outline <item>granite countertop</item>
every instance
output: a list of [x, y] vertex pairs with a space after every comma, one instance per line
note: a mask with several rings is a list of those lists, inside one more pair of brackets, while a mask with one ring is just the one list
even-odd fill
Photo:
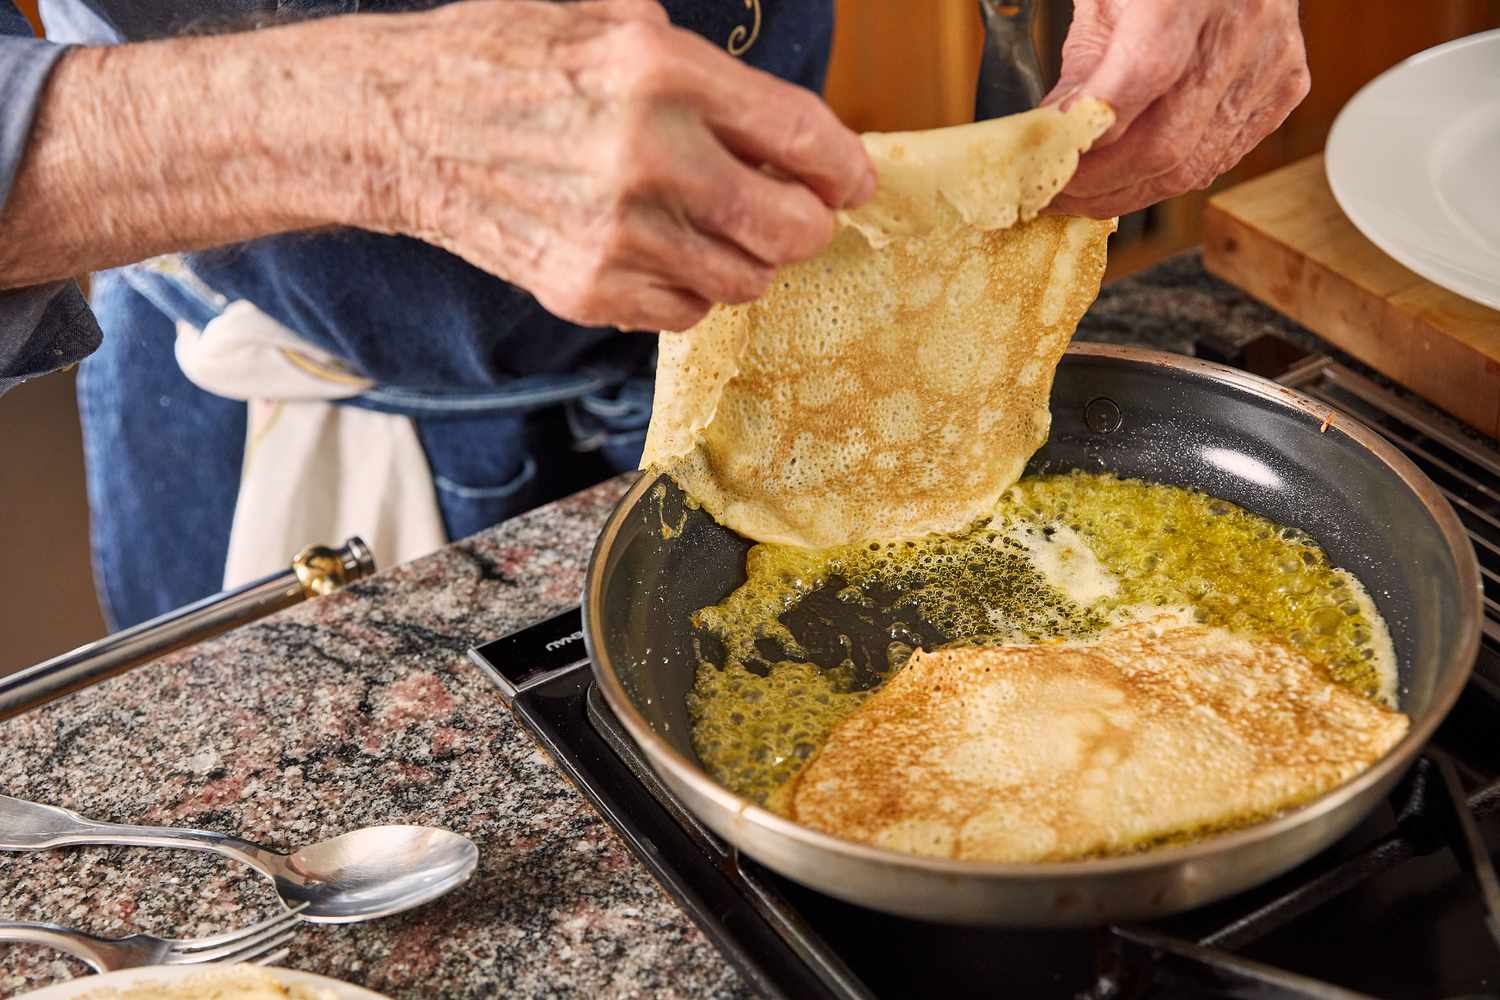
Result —
[[[79, 693], [0, 727], [0, 791], [65, 806], [99, 820], [202, 827], [287, 849], [372, 823], [434, 824], [465, 834], [480, 846], [480, 869], [461, 890], [411, 913], [363, 925], [303, 926], [284, 965], [351, 981], [394, 997], [735, 997], [749, 994], [739, 977], [526, 735], [464, 653], [471, 647], [576, 604], [594, 535], [627, 483], [623, 477], [519, 517], [423, 558]], [[75, 848], [0, 857], [0, 919], [55, 921], [109, 937], [141, 931], [180, 938], [229, 930], [273, 914], [277, 903], [269, 884], [231, 861], [183, 852], [106, 848]], [[1266, 332], [1298, 336], [1297, 327], [1205, 273], [1194, 253], [1107, 288], [1080, 328], [1079, 337], [1186, 350], [1201, 335], [1235, 346]], [[84, 973], [85, 965], [46, 949], [0, 945], [0, 994], [11, 995]]]

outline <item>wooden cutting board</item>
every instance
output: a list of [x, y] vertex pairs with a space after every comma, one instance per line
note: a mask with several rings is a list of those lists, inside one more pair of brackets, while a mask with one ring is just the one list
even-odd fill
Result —
[[1220, 193], [1209, 200], [1204, 215], [1204, 260], [1208, 269], [1488, 435], [1500, 437], [1500, 312], [1450, 293], [1394, 261], [1363, 236], [1343, 214], [1328, 187], [1321, 153]]

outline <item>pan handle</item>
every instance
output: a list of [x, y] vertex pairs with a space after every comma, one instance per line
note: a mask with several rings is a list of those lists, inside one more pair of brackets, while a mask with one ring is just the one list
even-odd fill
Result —
[[8, 720], [73, 692], [109, 679], [175, 650], [190, 646], [305, 600], [326, 594], [375, 572], [374, 556], [358, 536], [349, 538], [340, 550], [311, 545], [297, 555], [287, 570], [233, 590], [214, 595], [0, 679], [0, 721]]
[[1040, 65], [1033, 38], [1040, 0], [979, 0], [986, 35], [981, 60], [975, 106], [975, 120], [985, 120], [1032, 109], [1039, 104], [1045, 92]]

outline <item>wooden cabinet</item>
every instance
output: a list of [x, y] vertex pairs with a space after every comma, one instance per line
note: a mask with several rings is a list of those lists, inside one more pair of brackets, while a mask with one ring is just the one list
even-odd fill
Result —
[[39, 34], [41, 33], [41, 26], [37, 8], [37, 0], [15, 0], [15, 1], [21, 12], [32, 24], [35, 31]]
[[983, 31], [976, 0], [837, 0], [833, 52], [826, 89], [828, 101], [846, 123], [857, 131], [890, 131], [936, 127], [971, 121]]

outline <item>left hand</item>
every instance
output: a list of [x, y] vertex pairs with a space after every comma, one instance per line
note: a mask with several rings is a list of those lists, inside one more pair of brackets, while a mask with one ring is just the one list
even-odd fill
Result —
[[1081, 158], [1076, 174], [1048, 210], [1102, 218], [1128, 213], [1187, 191], [1207, 187], [1273, 131], [1307, 94], [1310, 83], [1296, 0], [1076, 0], [1073, 21], [1065, 41], [1060, 82], [1042, 103], [1070, 103], [1073, 97], [1088, 95], [1109, 102], [1117, 115], [1114, 126]]

